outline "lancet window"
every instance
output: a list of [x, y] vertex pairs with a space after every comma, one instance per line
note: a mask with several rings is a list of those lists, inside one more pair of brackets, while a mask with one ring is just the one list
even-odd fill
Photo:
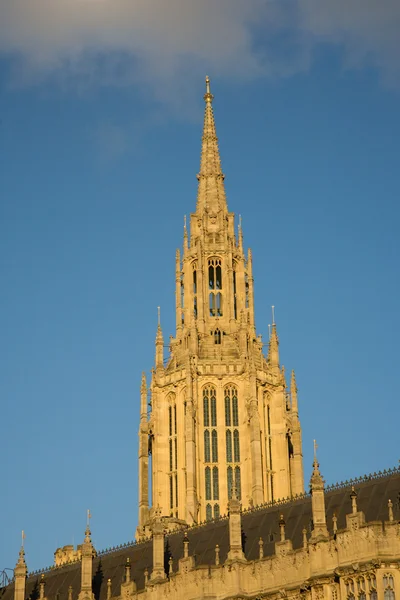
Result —
[[366, 600], [366, 592], [365, 581], [364, 577], [360, 577], [357, 581], [357, 588], [358, 596], [358, 600]]
[[169, 495], [171, 516], [178, 516], [178, 478], [177, 474], [178, 466], [177, 428], [177, 409], [175, 401], [175, 397], [171, 396], [169, 399], [168, 414], [168, 434], [169, 462]]
[[219, 500], [219, 469], [216, 463], [218, 463], [218, 443], [217, 420], [217, 406], [216, 391], [213, 386], [206, 386], [203, 391], [203, 413], [204, 435], [204, 455], [205, 469], [204, 473], [205, 489], [205, 500], [208, 502], [206, 506], [206, 519], [209, 520], [219, 516], [219, 506], [217, 503]]
[[368, 579], [369, 599], [370, 600], [377, 600], [378, 596], [377, 591], [377, 584], [376, 577], [373, 573]]
[[222, 316], [223, 312], [222, 294], [220, 290], [222, 290], [222, 272], [221, 259], [217, 258], [211, 258], [208, 262], [209, 288], [209, 309], [211, 317], [218, 317]]
[[228, 499], [231, 499], [234, 487], [235, 486], [236, 495], [240, 500], [241, 496], [241, 480], [240, 457], [239, 411], [238, 406], [238, 395], [236, 386], [228, 386], [225, 390], [224, 395], [225, 417], [225, 438], [226, 448], [227, 476]]
[[392, 574], [390, 573], [386, 573], [383, 577], [384, 596], [384, 600], [395, 600], [394, 582], [394, 578]]

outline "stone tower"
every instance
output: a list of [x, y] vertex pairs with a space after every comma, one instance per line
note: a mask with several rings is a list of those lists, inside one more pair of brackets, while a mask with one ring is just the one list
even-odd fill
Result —
[[[168, 360], [164, 361], [164, 340], [159, 322], [156, 339], [155, 365], [149, 391], [143, 375], [141, 390], [141, 417], [139, 435], [139, 513], [138, 538], [148, 534], [161, 515], [170, 528], [211, 519], [227, 512], [228, 501], [234, 496], [246, 507], [304, 493], [301, 433], [297, 402], [297, 388], [293, 372], [289, 392], [279, 360], [279, 345], [276, 324], [272, 324], [267, 358], [263, 353], [263, 343], [255, 328], [252, 258], [251, 250], [245, 256], [241, 224], [235, 236], [234, 215], [228, 211], [209, 82], [206, 78], [205, 111], [196, 211], [190, 216], [190, 235], [184, 226], [183, 253], [176, 251], [176, 336], [170, 338]], [[148, 496], [151, 477], [151, 502]], [[151, 410], [147, 410], [149, 398]]]

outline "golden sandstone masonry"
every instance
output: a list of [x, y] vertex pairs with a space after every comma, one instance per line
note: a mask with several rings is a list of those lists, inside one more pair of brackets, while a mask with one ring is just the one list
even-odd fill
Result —
[[272, 325], [267, 358], [255, 326], [251, 251], [245, 256], [241, 227], [235, 235], [234, 215], [228, 212], [215, 126], [209, 80], [206, 80], [205, 113], [196, 211], [190, 216], [190, 236], [185, 225], [183, 251], [176, 254], [176, 333], [170, 338], [168, 359], [164, 361], [164, 340], [159, 323], [156, 339], [155, 367], [149, 385], [142, 377], [139, 440], [139, 514], [136, 541], [96, 553], [88, 524], [82, 546], [56, 549], [55, 566], [28, 575], [23, 546], [20, 551], [12, 582], [0, 590], [0, 600], [251, 600], [400, 600], [400, 468], [325, 488], [315, 452], [309, 493], [304, 492], [301, 433], [298, 411], [296, 380], [292, 372], [289, 389], [279, 359], [279, 345], [276, 324]]

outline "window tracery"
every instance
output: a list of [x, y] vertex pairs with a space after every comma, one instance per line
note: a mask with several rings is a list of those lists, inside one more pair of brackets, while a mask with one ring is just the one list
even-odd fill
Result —
[[226, 461], [229, 465], [227, 468], [227, 477], [228, 499], [232, 499], [233, 487], [235, 485], [236, 496], [241, 500], [241, 481], [240, 458], [239, 420], [239, 414], [237, 388], [234, 386], [228, 386], [225, 390], [224, 396], [225, 408], [225, 421]]
[[205, 472], [205, 500], [209, 502], [206, 507], [206, 519], [210, 521], [217, 513], [219, 516], [219, 509], [215, 503], [219, 498], [219, 472], [217, 464], [218, 462], [218, 443], [217, 420], [217, 408], [216, 389], [210, 385], [203, 388], [203, 413], [204, 435], [204, 452]]
[[178, 458], [177, 435], [177, 409], [175, 401], [175, 396], [171, 395], [168, 399], [169, 404], [168, 409], [168, 438], [169, 460], [169, 495], [171, 516], [175, 513], [176, 517], [178, 513], [178, 477], [177, 473], [178, 469]]
[[394, 582], [394, 578], [392, 574], [390, 573], [385, 573], [383, 577], [384, 596], [384, 600], [395, 600]]
[[222, 273], [221, 258], [210, 258], [208, 262], [209, 290], [209, 313], [211, 317], [221, 317], [223, 313], [222, 296], [221, 289], [222, 291]]

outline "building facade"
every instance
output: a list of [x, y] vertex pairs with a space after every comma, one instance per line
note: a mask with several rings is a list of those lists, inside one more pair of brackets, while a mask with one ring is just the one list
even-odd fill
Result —
[[196, 211], [190, 217], [190, 236], [185, 226], [183, 252], [176, 255], [176, 332], [169, 344], [169, 356], [164, 360], [164, 342], [160, 324], [156, 336], [155, 366], [149, 388], [143, 375], [141, 390], [141, 414], [139, 436], [139, 521], [135, 541], [102, 551], [94, 549], [88, 524], [82, 545], [56, 549], [54, 566], [29, 574], [22, 546], [11, 583], [0, 588], [0, 600], [400, 600], [400, 467], [326, 488], [315, 453], [309, 492], [304, 493], [301, 435], [294, 372], [288, 389], [280, 362], [277, 329], [273, 322], [266, 358], [255, 325], [251, 251], [245, 256], [241, 227], [235, 235], [233, 214], [228, 212], [216, 134], [210, 87], [206, 80], [205, 113]]

